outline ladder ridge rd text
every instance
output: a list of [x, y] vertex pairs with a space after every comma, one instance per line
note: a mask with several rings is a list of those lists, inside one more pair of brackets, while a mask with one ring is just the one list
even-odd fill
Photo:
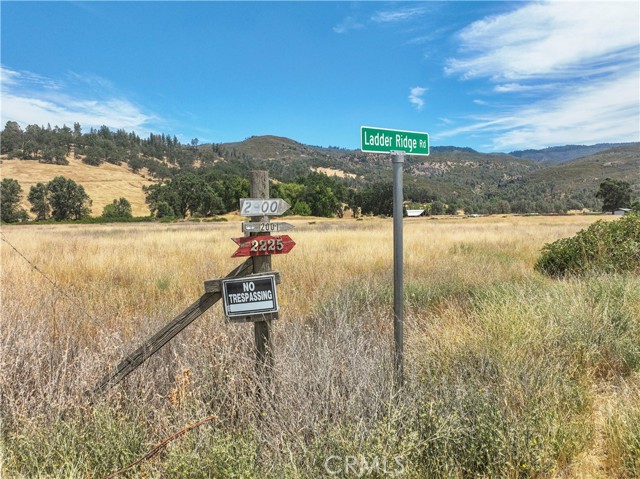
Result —
[[402, 151], [409, 154], [418, 155], [429, 155], [429, 141], [428, 134], [417, 132], [368, 127], [363, 126], [361, 129], [361, 150], [367, 152], [386, 153], [390, 153], [394, 151]]

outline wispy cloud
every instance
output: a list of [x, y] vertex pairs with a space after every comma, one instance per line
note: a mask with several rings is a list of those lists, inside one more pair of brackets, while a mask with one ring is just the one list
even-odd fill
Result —
[[491, 17], [473, 23], [460, 33], [461, 51], [468, 53], [461, 58], [450, 59], [447, 64], [446, 72], [450, 74], [460, 74], [467, 78], [480, 77], [490, 77], [498, 81], [510, 81], [550, 76], [557, 77], [603, 74], [618, 70], [621, 64], [638, 61], [638, 4], [619, 2], [587, 2], [578, 4], [571, 2], [546, 2], [526, 5], [510, 13]]
[[523, 147], [536, 148], [570, 143], [581, 144], [590, 144], [614, 141], [639, 141], [640, 93], [638, 89], [638, 76], [634, 73], [629, 73], [595, 84], [586, 84], [561, 97], [538, 102], [522, 109], [507, 110], [482, 117], [473, 119], [465, 126], [440, 133], [438, 137], [444, 138], [472, 132], [489, 133], [493, 138], [492, 143], [488, 146], [497, 151], [507, 151]]
[[27, 71], [20, 72], [9, 69], [2, 66], [0, 69], [0, 81], [2, 85], [2, 89], [14, 87], [25, 87], [29, 86], [35, 88], [50, 90], [58, 90], [61, 86], [61, 82]]
[[340, 34], [344, 34], [354, 30], [358, 30], [364, 28], [364, 25], [360, 22], [354, 17], [348, 16], [335, 26], [333, 28], [333, 32]]
[[[0, 80], [2, 85], [1, 96], [2, 105], [0, 122], [3, 126], [9, 120], [15, 121], [24, 126], [31, 124], [71, 125], [77, 121], [84, 127], [97, 127], [104, 125], [114, 128], [121, 128], [143, 132], [148, 130], [146, 125], [156, 117], [143, 112], [140, 108], [130, 101], [115, 94], [111, 83], [104, 79], [92, 75], [86, 76], [71, 72], [64, 80], [52, 79], [26, 71], [18, 71], [2, 66], [0, 70]], [[89, 91], [78, 87], [82, 83], [90, 86]]]
[[512, 83], [507, 83], [501, 84], [495, 86], [493, 90], [494, 92], [503, 93], [516, 93], [533, 92], [556, 91], [564, 86], [558, 83], [534, 83], [530, 84]]
[[[356, 16], [347, 16], [332, 28], [334, 32], [340, 34], [344, 34], [353, 31], [363, 29], [372, 25], [386, 25], [406, 22], [413, 19], [419, 18], [429, 11], [429, 7], [423, 6], [414, 6], [410, 7], [404, 7], [396, 9], [378, 11], [366, 18], [359, 18]], [[424, 42], [426, 37], [415, 39], [416, 43]]]
[[640, 63], [638, 58], [640, 9], [637, 3], [599, 2], [543, 2], [524, 5], [509, 13], [490, 17], [473, 23], [459, 33], [460, 57], [448, 60], [445, 70], [446, 74], [459, 76], [462, 80], [487, 79], [494, 84], [491, 104], [493, 112], [482, 118], [475, 118], [464, 127], [441, 133], [444, 137], [467, 132], [481, 132], [493, 135], [491, 147], [497, 150], [525, 147], [541, 147], [569, 143], [592, 143], [608, 141], [638, 141], [640, 132]]
[[371, 20], [377, 23], [389, 23], [400, 22], [408, 20], [424, 14], [428, 11], [427, 7], [422, 6], [418, 7], [412, 7], [393, 10], [379, 11], [374, 14], [371, 18]]
[[423, 97], [427, 90], [426, 88], [417, 86], [410, 89], [410, 93], [408, 98], [411, 104], [413, 104], [415, 108], [419, 111], [423, 109], [424, 105], [424, 101]]

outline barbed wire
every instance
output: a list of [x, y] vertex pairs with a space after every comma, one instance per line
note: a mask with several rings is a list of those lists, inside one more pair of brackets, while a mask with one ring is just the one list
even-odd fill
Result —
[[123, 468], [105, 477], [104, 479], [112, 479], [125, 472], [133, 468], [143, 462], [155, 456], [171, 442], [179, 438], [188, 432], [203, 425], [208, 422], [213, 421], [218, 419], [218, 416], [214, 414], [204, 418], [193, 424], [187, 426], [170, 436], [160, 443], [155, 446], [145, 454], [130, 464]]
[[87, 311], [85, 307], [69, 294], [57, 285], [58, 284], [52, 279], [35, 264], [30, 260], [8, 240], [2, 231], [0, 229], [0, 239], [4, 242], [20, 256], [25, 262], [29, 264], [31, 268], [37, 272], [51, 284], [56, 291], [75, 306], [98, 327], [102, 328], [102, 324]]

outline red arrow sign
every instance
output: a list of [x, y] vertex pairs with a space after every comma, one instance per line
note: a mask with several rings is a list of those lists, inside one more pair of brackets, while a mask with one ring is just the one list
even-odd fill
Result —
[[277, 254], [286, 254], [297, 244], [287, 235], [279, 236], [259, 236], [231, 238], [239, 247], [231, 257], [250, 256], [261, 256]]

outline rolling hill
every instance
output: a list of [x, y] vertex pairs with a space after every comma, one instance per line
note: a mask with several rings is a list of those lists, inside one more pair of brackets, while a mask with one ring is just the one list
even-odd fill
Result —
[[[57, 176], [65, 176], [83, 185], [93, 202], [92, 216], [100, 215], [104, 206], [123, 196], [131, 202], [135, 216], [149, 215], [142, 187], [184, 172], [205, 173], [209, 179], [227, 175], [247, 176], [251, 169], [267, 169], [273, 181], [294, 182], [314, 171], [338, 177], [348, 187], [359, 189], [380, 181], [391, 182], [392, 168], [389, 155], [368, 153], [341, 148], [310, 146], [278, 135], [253, 136], [239, 142], [198, 145], [182, 145], [168, 136], [150, 135], [149, 139], [141, 139], [134, 135], [113, 134], [106, 128], [98, 134], [93, 133], [84, 138], [86, 155], [92, 147], [103, 155], [118, 153], [120, 165], [104, 162], [98, 166], [90, 166], [70, 155], [68, 165], [47, 164], [32, 160], [8, 159], [9, 155], [1, 156], [2, 178], [16, 178], [23, 188], [23, 203], [28, 208], [26, 197], [30, 187], [38, 182], [46, 182]], [[422, 203], [436, 200], [477, 211], [486, 211], [488, 207], [501, 202], [519, 206], [513, 211], [560, 211], [564, 209], [597, 208], [598, 202], [594, 196], [601, 181], [607, 177], [630, 182], [636, 198], [640, 195], [640, 143], [557, 147], [540, 150], [527, 150], [509, 153], [480, 153], [470, 148], [451, 146], [433, 146], [429, 157], [407, 155], [405, 165], [405, 196], [412, 201]], [[549, 210], [541, 207], [541, 202], [555, 205]]]
[[86, 192], [92, 200], [92, 211], [91, 216], [99, 216], [102, 212], [104, 206], [121, 197], [125, 198], [132, 204], [132, 212], [134, 216], [149, 216], [149, 210], [145, 202], [145, 197], [142, 187], [152, 185], [155, 181], [147, 178], [141, 174], [133, 173], [125, 163], [119, 166], [109, 163], [105, 163], [98, 167], [88, 165], [79, 160], [68, 156], [69, 165], [58, 165], [41, 163], [34, 161], [1, 158], [0, 169], [2, 178], [12, 178], [18, 181], [23, 191], [22, 205], [28, 211], [31, 206], [26, 199], [30, 188], [38, 182], [46, 183], [57, 176], [63, 176], [70, 179], [83, 186]]
[[[640, 143], [602, 144], [590, 146], [573, 145], [536, 150], [527, 150], [510, 154], [493, 154], [481, 153], [469, 148], [450, 146], [432, 146], [430, 157], [407, 156], [405, 169], [408, 183], [432, 190], [435, 194], [471, 198], [479, 196], [499, 196], [507, 189], [525, 185], [529, 188], [537, 184], [544, 185], [546, 190], [557, 193], [559, 197], [581, 189], [597, 190], [600, 182], [607, 177], [628, 181], [640, 195]], [[364, 153], [358, 150], [316, 147], [305, 145], [286, 138], [271, 136], [250, 137], [242, 142], [222, 144], [224, 148], [252, 159], [253, 164], [270, 170], [273, 177], [285, 181], [295, 179], [296, 175], [320, 168], [329, 168], [347, 175], [361, 179], [360, 183], [391, 178], [391, 166], [388, 155]]]
[[630, 144], [611, 148], [589, 156], [541, 169], [531, 173], [529, 180], [533, 182], [543, 181], [553, 183], [558, 189], [569, 192], [579, 188], [583, 188], [596, 190], [601, 182], [608, 177], [629, 182], [636, 193], [640, 194], [640, 144]]

